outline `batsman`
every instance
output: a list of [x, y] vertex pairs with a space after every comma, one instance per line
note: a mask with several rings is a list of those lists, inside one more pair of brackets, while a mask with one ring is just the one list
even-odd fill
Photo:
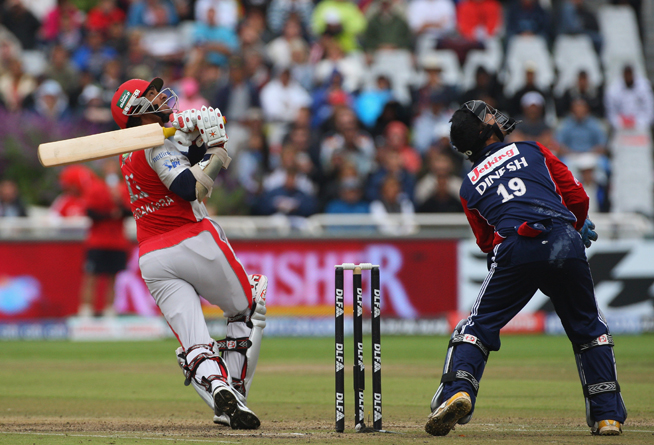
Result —
[[451, 336], [440, 385], [431, 402], [431, 413], [425, 427], [428, 434], [445, 436], [458, 424], [465, 424], [471, 420], [483, 372], [490, 353], [500, 349], [500, 331], [527, 303], [538, 289], [550, 298], [572, 345], [585, 399], [587, 424], [595, 435], [620, 435], [627, 414], [618, 383], [612, 340], [607, 323], [597, 306], [591, 274], [584, 249], [597, 239], [593, 224], [587, 217], [589, 199], [581, 185], [562, 162], [545, 147], [535, 142], [505, 143], [505, 136], [513, 130], [517, 122], [478, 99], [466, 103], [452, 116], [450, 134], [451, 144], [474, 164], [461, 186], [460, 195], [465, 213], [481, 250], [488, 254], [489, 271], [468, 318], [460, 321]]
[[[229, 167], [230, 159], [226, 147], [227, 138], [224, 119], [218, 109], [207, 108], [177, 111], [177, 96], [170, 88], [163, 88], [163, 79], [156, 78], [149, 82], [138, 79], [129, 80], [118, 88], [112, 99], [112, 116], [121, 129], [155, 123], [162, 126], [171, 120], [177, 130], [173, 140], [168, 139], [160, 146], [126, 154], [121, 157], [121, 169], [129, 191], [132, 212], [136, 221], [140, 257], [139, 266], [149, 290], [181, 346], [176, 351], [177, 360], [183, 372], [186, 386], [190, 384], [213, 410], [215, 423], [227, 425], [234, 429], [257, 429], [261, 420], [245, 405], [258, 360], [266, 314], [265, 299], [268, 278], [262, 275], [248, 275], [234, 253], [221, 227], [210, 219], [202, 200], [211, 195], [215, 179], [221, 170]], [[217, 342], [211, 338], [202, 312], [200, 296], [222, 309], [227, 320], [227, 338]]]

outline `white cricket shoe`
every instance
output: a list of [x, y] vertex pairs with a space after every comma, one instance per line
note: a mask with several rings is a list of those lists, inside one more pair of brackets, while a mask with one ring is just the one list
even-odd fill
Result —
[[265, 301], [268, 283], [268, 280], [266, 276], [261, 274], [247, 275], [252, 289], [253, 301], [257, 302], [257, 304], [261, 304], [265, 307]]
[[215, 418], [225, 414], [229, 417], [230, 425], [232, 429], [257, 429], [260, 425], [260, 421], [254, 412], [251, 411], [245, 404], [240, 401], [235, 392], [230, 386], [224, 385], [216, 388], [213, 393]]
[[469, 394], [465, 392], [458, 392], [444, 402], [430, 414], [428, 421], [425, 427], [425, 431], [430, 434], [436, 436], [445, 436], [451, 431], [459, 420], [469, 414], [472, 409], [472, 403]]
[[608, 436], [609, 435], [620, 435], [622, 432], [621, 423], [617, 421], [611, 420], [601, 420], [603, 421], [596, 422], [594, 426], [591, 430], [591, 433], [594, 435]]
[[231, 426], [231, 424], [229, 416], [223, 413], [219, 414], [221, 415], [214, 415], [213, 418], [213, 423], [219, 425], [221, 425], [229, 427]]

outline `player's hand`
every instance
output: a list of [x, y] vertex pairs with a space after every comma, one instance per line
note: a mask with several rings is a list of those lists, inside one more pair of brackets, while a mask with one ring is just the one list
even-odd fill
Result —
[[219, 109], [208, 108], [203, 106], [197, 114], [197, 127], [200, 131], [201, 138], [206, 144], [208, 148], [224, 145], [228, 138], [225, 131], [225, 127], [223, 117]]
[[196, 109], [190, 109], [177, 113], [173, 113], [170, 118], [172, 125], [176, 130], [187, 133], [191, 133], [196, 130], [197, 122], [197, 118], [199, 114]]
[[587, 218], [585, 221], [583, 226], [580, 232], [581, 233], [582, 241], [587, 249], [590, 247], [592, 243], [598, 239], [598, 234], [594, 231], [595, 227], [594, 223], [589, 219]]

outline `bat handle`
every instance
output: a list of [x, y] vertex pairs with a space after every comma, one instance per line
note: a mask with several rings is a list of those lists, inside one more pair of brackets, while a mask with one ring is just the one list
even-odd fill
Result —
[[176, 129], [172, 127], [162, 127], [163, 133], [165, 138], [168, 138], [174, 135], [176, 131]]

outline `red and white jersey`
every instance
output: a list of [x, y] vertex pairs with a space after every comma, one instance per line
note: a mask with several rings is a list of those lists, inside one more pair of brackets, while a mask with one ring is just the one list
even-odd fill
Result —
[[163, 145], [156, 147], [123, 155], [121, 159], [121, 168], [130, 196], [131, 207], [137, 226], [137, 239], [140, 245], [147, 240], [155, 236], [164, 234], [184, 225], [197, 222], [208, 216], [207, 211], [203, 203], [196, 200], [191, 202], [185, 200], [168, 189], [176, 177], [191, 166], [187, 158], [177, 150], [173, 142], [166, 140]]

